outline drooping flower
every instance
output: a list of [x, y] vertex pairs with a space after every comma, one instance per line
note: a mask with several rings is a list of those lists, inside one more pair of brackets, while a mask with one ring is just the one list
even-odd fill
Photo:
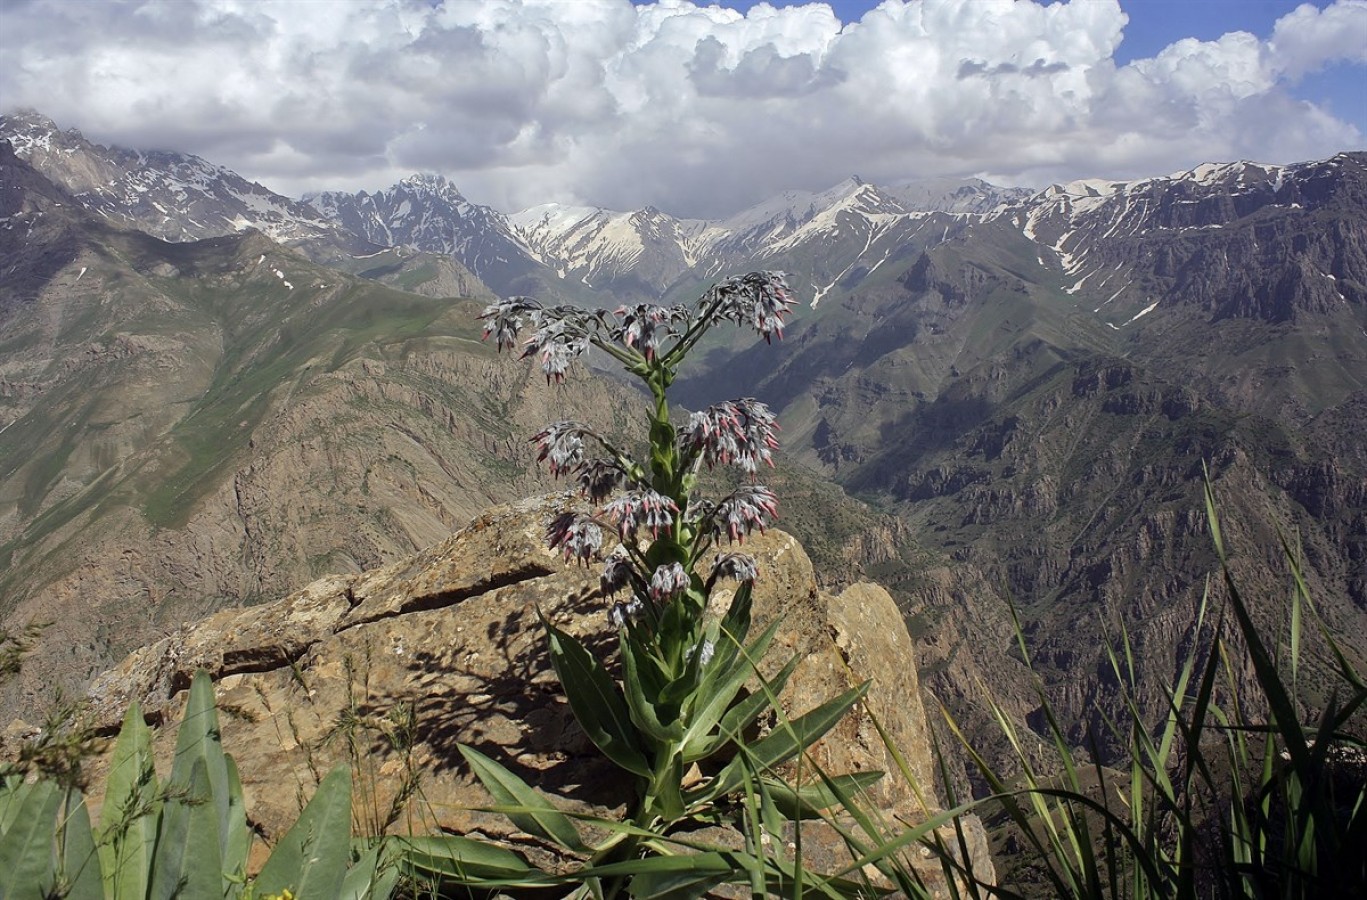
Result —
[[634, 621], [640, 614], [643, 608], [643, 603], [639, 598], [633, 597], [628, 601], [615, 603], [609, 608], [608, 615], [610, 623], [617, 629], [625, 627], [630, 621]]
[[649, 590], [651, 599], [659, 603], [667, 603], [685, 591], [689, 588], [690, 579], [688, 573], [680, 563], [674, 562], [657, 567], [652, 575]]
[[718, 538], [724, 532], [730, 542], [742, 542], [745, 535], [756, 529], [763, 533], [777, 514], [777, 499], [773, 491], [762, 485], [743, 485], [719, 503], [712, 515], [712, 531]]
[[538, 317], [541, 322], [534, 333], [525, 342], [522, 358], [539, 356], [542, 368], [548, 382], [562, 383], [570, 363], [589, 348], [588, 337], [578, 329], [572, 327], [566, 320], [547, 316], [543, 313]]
[[628, 491], [604, 506], [604, 514], [617, 521], [619, 534], [625, 541], [640, 528], [648, 528], [653, 538], [658, 538], [660, 529], [670, 527], [679, 511], [673, 500], [650, 489]]
[[601, 504], [617, 489], [625, 475], [619, 463], [614, 460], [602, 458], [593, 458], [579, 464], [577, 471], [577, 480], [586, 497], [594, 504]]
[[567, 512], [555, 516], [548, 525], [546, 534], [548, 547], [553, 550], [560, 549], [564, 554], [567, 561], [572, 559], [586, 563], [600, 553], [603, 537], [601, 528], [592, 518], [581, 513]]
[[716, 314], [719, 318], [750, 326], [768, 342], [774, 334], [782, 338], [783, 319], [795, 304], [796, 300], [782, 272], [754, 272], [729, 279], [713, 288], [721, 303]]
[[735, 464], [753, 475], [761, 462], [772, 466], [772, 451], [780, 446], [774, 434], [777, 429], [776, 418], [766, 404], [749, 398], [724, 402], [691, 415], [681, 434], [681, 441], [686, 450], [702, 453], [702, 458], [709, 468], [719, 464]]
[[620, 320], [613, 333], [623, 345], [637, 350], [648, 360], [654, 360], [662, 339], [673, 333], [670, 323], [679, 313], [678, 308], [667, 308], [649, 304], [638, 304], [630, 306], [621, 306], [614, 313]]
[[754, 582], [758, 575], [757, 563], [754, 557], [748, 554], [738, 553], [724, 553], [717, 556], [708, 581], [709, 585], [722, 578], [729, 578], [742, 582]]
[[547, 462], [553, 476], [558, 477], [583, 463], [584, 459], [583, 435], [592, 431], [586, 426], [576, 422], [562, 421], [551, 424], [531, 439], [539, 446], [538, 462]]
[[539, 304], [527, 297], [512, 297], [486, 307], [479, 318], [486, 321], [483, 333], [483, 339], [487, 340], [491, 335], [495, 337], [497, 350], [514, 349], [517, 336], [523, 324], [521, 314], [541, 309]]
[[632, 568], [629, 558], [620, 546], [606, 558], [600, 581], [600, 588], [603, 596], [609, 596], [618, 592], [629, 584], [632, 572]]

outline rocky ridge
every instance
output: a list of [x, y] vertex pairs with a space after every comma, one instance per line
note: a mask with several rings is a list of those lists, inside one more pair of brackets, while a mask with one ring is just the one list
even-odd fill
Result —
[[[359, 574], [328, 576], [280, 600], [247, 610], [227, 610], [139, 650], [95, 681], [90, 690], [96, 724], [110, 734], [133, 699], [159, 728], [156, 746], [163, 763], [173, 750], [175, 724], [193, 671], [204, 667], [217, 681], [225, 748], [236, 757], [254, 824], [268, 839], [283, 832], [322, 771], [350, 758], [371, 781], [359, 792], [392, 831], [477, 833], [533, 854], [546, 852], [501, 817], [477, 811], [491, 802], [459, 761], [458, 742], [494, 756], [574, 811], [619, 815], [627, 802], [618, 777], [574, 722], [549, 666], [539, 614], [609, 655], [611, 641], [596, 572], [571, 565], [544, 547], [544, 523], [567, 501], [549, 497], [491, 509], [447, 539], [411, 557]], [[802, 659], [782, 697], [789, 714], [801, 713], [864, 679], [874, 679], [867, 700], [812, 749], [812, 759], [831, 773], [864, 770], [889, 772], [865, 799], [910, 823], [927, 816], [868, 717], [876, 714], [927, 795], [933, 798], [934, 769], [918, 684], [915, 652], [896, 606], [885, 591], [869, 583], [857, 583], [835, 596], [818, 589], [811, 563], [795, 539], [775, 530], [746, 543], [761, 565], [755, 593], [756, 630], [776, 618], [783, 624], [762, 669], [771, 674], [792, 654]], [[981, 828], [969, 819], [970, 850], [980, 873], [991, 872]], [[395, 798], [412, 773], [420, 773], [421, 790]], [[22, 739], [25, 728], [11, 725], [10, 739]], [[933, 882], [939, 866], [922, 863]]]

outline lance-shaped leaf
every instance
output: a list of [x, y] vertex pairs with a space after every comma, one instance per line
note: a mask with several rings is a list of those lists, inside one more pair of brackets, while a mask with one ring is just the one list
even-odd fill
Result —
[[400, 849], [397, 841], [391, 838], [385, 838], [359, 853], [358, 857], [346, 874], [338, 900], [386, 900], [393, 895], [401, 874]]
[[113, 753], [100, 820], [98, 850], [100, 857], [105, 894], [114, 900], [143, 900], [147, 893], [161, 807], [151, 748], [151, 735], [136, 701], [127, 710]]
[[339, 896], [350, 858], [351, 788], [350, 772], [346, 764], [340, 764], [325, 777], [300, 817], [278, 843], [254, 884], [257, 896], [280, 894], [288, 888], [298, 900], [330, 900]]
[[542, 618], [548, 635], [551, 660], [578, 722], [592, 742], [618, 766], [643, 777], [651, 777], [652, 770], [639, 747], [627, 704], [618, 688], [599, 662], [572, 636], [558, 629]]
[[700, 800], [709, 800], [736, 790], [744, 780], [743, 758], [757, 772], [764, 772], [793, 758], [828, 732], [867, 692], [870, 682], [866, 681], [788, 723], [779, 725], [774, 732], [749, 747], [741, 745], [740, 754], [718, 773], [716, 777], [697, 794], [687, 797], [690, 803]]
[[59, 851], [59, 873], [61, 882], [65, 887], [64, 900], [104, 900], [100, 863], [92, 831], [89, 813], [84, 796], [73, 787], [65, 790], [64, 802], [56, 837]]
[[419, 878], [451, 879], [459, 884], [474, 885], [524, 886], [551, 884], [555, 879], [530, 866], [522, 857], [510, 850], [487, 842], [454, 835], [398, 838], [398, 851], [405, 870]]
[[168, 785], [171, 790], [184, 790], [190, 770], [197, 761], [203, 761], [210, 789], [207, 796], [213, 807], [217, 825], [216, 836], [225, 892], [231, 887], [226, 875], [239, 875], [244, 868], [249, 841], [242, 790], [234, 767], [223, 750], [212, 679], [206, 671], [196, 670], [190, 689], [184, 718], [178, 732], [176, 750]]
[[787, 819], [818, 818], [822, 811], [837, 805], [849, 806], [856, 802], [856, 795], [875, 784], [884, 776], [884, 772], [870, 771], [828, 777], [826, 781], [813, 783], [796, 789], [785, 783], [774, 780], [765, 780], [764, 784], [776, 807]]
[[684, 733], [683, 724], [679, 717], [679, 707], [675, 704], [660, 703], [660, 697], [664, 692], [663, 687], [646, 695], [651, 685], [650, 668], [639, 666], [637, 641], [629, 641], [622, 644], [622, 656], [624, 668], [624, 685], [628, 706], [632, 721], [638, 729], [650, 739], [660, 744], [676, 743]]
[[214, 806], [206, 762], [196, 758], [184, 786], [172, 786], [170, 795], [164, 801], [147, 900], [221, 900], [224, 894], [217, 811]]
[[22, 774], [12, 774], [0, 778], [0, 837], [4, 836], [17, 819], [20, 810], [29, 793], [33, 789], [33, 785], [26, 784]]
[[13, 794], [22, 798], [10, 825], [0, 838], [0, 894], [7, 900], [45, 900], [54, 878], [53, 839], [57, 820], [63, 797], [60, 788], [52, 781], [41, 781], [31, 785], [25, 785]]
[[[714, 667], [703, 678], [693, 704], [688, 727], [682, 739], [686, 760], [691, 761], [706, 757], [719, 742], [707, 740], [709, 734], [731, 707], [733, 700], [744, 684], [753, 674], [753, 660], [761, 659], [772, 642], [780, 623], [776, 619], [744, 654], [731, 653], [729, 663], [719, 650], [713, 661]], [[776, 694], [782, 689], [782, 682], [770, 689]], [[722, 641], [728, 643], [728, 639], [723, 636]]]
[[570, 850], [581, 851], [585, 848], [571, 820], [557, 809], [541, 794], [500, 764], [469, 746], [459, 744], [458, 748], [482, 784], [500, 806], [511, 808], [503, 811], [515, 825], [528, 833], [551, 841]]

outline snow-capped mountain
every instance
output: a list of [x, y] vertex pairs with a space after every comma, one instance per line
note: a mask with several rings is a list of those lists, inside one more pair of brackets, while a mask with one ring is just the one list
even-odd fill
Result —
[[440, 175], [416, 174], [386, 189], [370, 193], [325, 192], [304, 198], [317, 213], [336, 224], [381, 246], [400, 246], [454, 256], [496, 292], [507, 295], [526, 289], [528, 277], [538, 274], [542, 264], [513, 229], [506, 216], [490, 207], [472, 203], [452, 184]]
[[254, 228], [281, 242], [292, 243], [339, 238], [335, 228], [312, 207], [274, 193], [200, 157], [171, 152], [133, 150], [99, 145], [86, 140], [78, 130], [61, 131], [53, 121], [32, 110], [0, 117], [0, 140], [9, 140], [17, 154], [44, 175], [67, 190], [80, 204], [118, 225], [135, 228], [165, 240], [182, 241], [214, 237]]
[[1294, 308], [1325, 307], [1344, 300], [1344, 290], [1358, 290], [1351, 276], [1367, 251], [1336, 229], [1309, 228], [1308, 215], [1327, 216], [1367, 208], [1367, 153], [1345, 153], [1324, 161], [1281, 166], [1241, 162], [1203, 165], [1167, 176], [1126, 182], [1084, 180], [1050, 187], [1026, 199], [998, 209], [990, 217], [1005, 222], [1039, 246], [1039, 261], [1062, 269], [1065, 293], [1093, 299], [1113, 329], [1153, 313], [1161, 301], [1197, 303], [1218, 316], [1247, 315], [1277, 319], [1290, 318]]
[[1288, 271], [1281, 276], [1301, 285], [1295, 304], [1327, 305], [1357, 288], [1348, 275], [1350, 250], [1321, 229], [1313, 256], [1287, 250], [1299, 229], [1293, 213], [1318, 209], [1357, 182], [1339, 176], [1363, 166], [1363, 154], [1344, 154], [1323, 162], [1274, 167], [1247, 162], [1204, 165], [1168, 176], [1127, 181], [1080, 180], [1034, 193], [977, 180], [932, 179], [885, 187], [852, 177], [822, 192], [787, 191], [720, 221], [683, 219], [651, 207], [628, 212], [544, 203], [509, 216], [468, 199], [441, 175], [415, 175], [377, 193], [328, 192], [293, 201], [196, 156], [102, 147], [32, 111], [0, 117], [0, 139], [84, 206], [117, 224], [176, 241], [218, 236], [254, 227], [277, 240], [305, 248], [315, 259], [348, 268], [386, 246], [446, 255], [464, 265], [496, 292], [606, 302], [686, 299], [701, 284], [733, 272], [759, 268], [782, 270], [807, 305], [903, 280], [926, 251], [958, 239], [994, 242], [1006, 234], [1031, 243], [1026, 251], [1058, 290], [1090, 308], [1112, 328], [1122, 328], [1178, 297], [1231, 315], [1257, 306], [1260, 316], [1289, 315], [1285, 290], [1271, 300], [1266, 272], [1302, 264], [1315, 269], [1304, 278]]
[[887, 193], [899, 200], [911, 209], [928, 212], [987, 214], [1003, 204], [1024, 199], [1035, 193], [1030, 189], [1001, 187], [979, 179], [934, 178], [907, 182], [887, 188]]
[[632, 212], [619, 212], [597, 208], [543, 204], [519, 212], [509, 217], [520, 238], [548, 265], [563, 277], [597, 289], [661, 295], [696, 264], [718, 231], [714, 224], [699, 220], [677, 219], [651, 206]]
[[814, 303], [851, 274], [861, 279], [910, 246], [921, 250], [958, 233], [965, 225], [981, 217], [981, 209], [996, 206], [1022, 192], [998, 189], [981, 181], [918, 183], [892, 192], [853, 177], [823, 192], [787, 191], [721, 221], [677, 219], [651, 207], [631, 213], [551, 204], [533, 207], [509, 217], [519, 236], [549, 265], [565, 277], [610, 290], [633, 289], [662, 296], [678, 283], [693, 283], [746, 267], [785, 269], [800, 293]]

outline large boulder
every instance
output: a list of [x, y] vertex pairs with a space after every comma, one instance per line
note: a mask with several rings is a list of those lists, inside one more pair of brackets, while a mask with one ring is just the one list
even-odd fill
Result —
[[[402, 832], [475, 833], [533, 850], [504, 817], [476, 810], [491, 802], [464, 765], [456, 745], [468, 743], [505, 764], [569, 809], [620, 816], [629, 801], [627, 780], [596, 751], [573, 718], [551, 667], [539, 614], [577, 636], [604, 659], [612, 659], [614, 640], [598, 585], [598, 571], [569, 564], [544, 546], [545, 523], [569, 498], [548, 498], [492, 509], [446, 540], [413, 557], [363, 574], [330, 576], [274, 603], [219, 613], [136, 652], [94, 682], [89, 692], [97, 725], [111, 734], [133, 699], [156, 726], [158, 755], [169, 765], [177, 722], [193, 672], [203, 667], [217, 682], [224, 746], [238, 761], [250, 817], [269, 842], [291, 825], [322, 774], [348, 760], [356, 770], [357, 817], [363, 827]], [[818, 589], [810, 561], [797, 540], [778, 530], [746, 542], [760, 564], [754, 611], [756, 632], [777, 617], [783, 622], [766, 664], [775, 669], [795, 653], [802, 659], [781, 698], [788, 713], [800, 714], [863, 680], [874, 679], [866, 700], [813, 748], [812, 757], [831, 774], [871, 769], [889, 772], [867, 799], [886, 813], [917, 822], [928, 815], [874, 726], [876, 715], [933, 806], [934, 773], [913, 648], [897, 606], [883, 588], [860, 582], [835, 597]], [[984, 842], [977, 840], [979, 865], [988, 865]]]

